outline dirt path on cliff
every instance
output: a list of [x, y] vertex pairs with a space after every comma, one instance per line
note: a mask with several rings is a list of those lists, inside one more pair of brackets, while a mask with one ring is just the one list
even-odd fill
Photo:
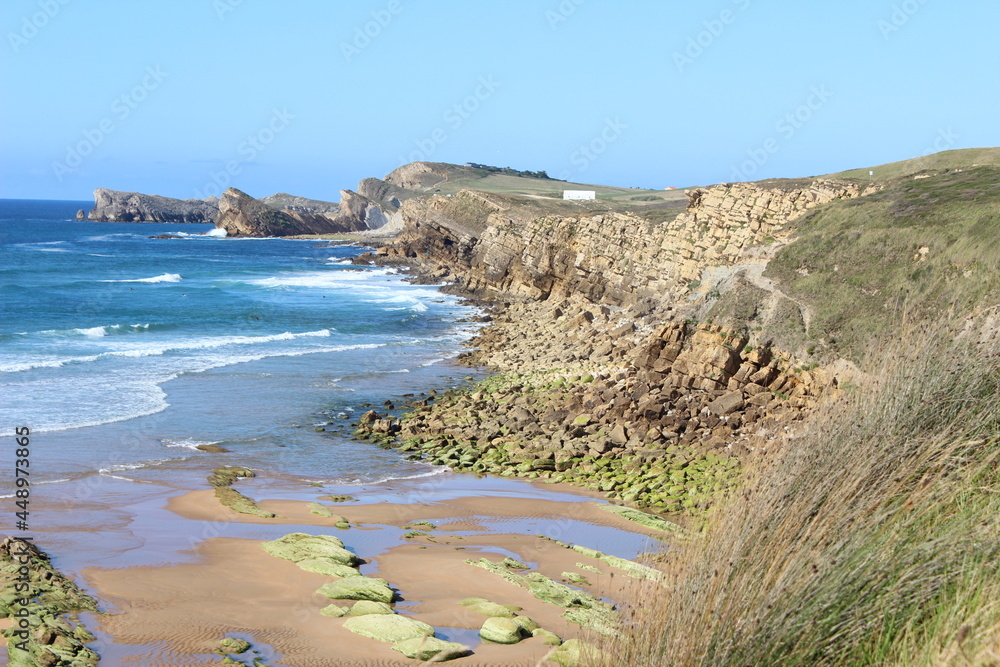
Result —
[[804, 324], [806, 336], [810, 334], [814, 312], [809, 305], [789, 295], [780, 289], [774, 281], [763, 276], [770, 259], [778, 248], [768, 248], [768, 257], [755, 259], [731, 266], [719, 266], [706, 269], [702, 274], [702, 286], [699, 292], [707, 292], [717, 288], [721, 293], [727, 291], [733, 287], [733, 281], [740, 276], [744, 277], [750, 284], [779, 298], [790, 301], [798, 308]]

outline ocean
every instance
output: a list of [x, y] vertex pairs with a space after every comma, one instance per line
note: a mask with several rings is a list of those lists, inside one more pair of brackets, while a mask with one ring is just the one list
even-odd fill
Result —
[[[90, 202], [0, 201], [0, 516], [0, 532], [30, 539], [52, 556], [54, 565], [99, 600], [101, 614], [81, 613], [104, 664], [207, 664], [219, 658], [207, 652], [224, 634], [241, 633], [275, 665], [329, 664], [322, 654], [342, 650], [317, 610], [329, 602], [316, 599], [314, 578], [275, 588], [271, 578], [288, 567], [256, 546], [294, 532], [337, 534], [364, 560], [360, 573], [382, 575], [415, 553], [432, 554], [427, 569], [450, 573], [457, 550], [507, 556], [535, 565], [544, 547], [534, 536], [576, 541], [628, 559], [652, 548], [650, 536], [625, 530], [576, 489], [536, 487], [528, 481], [457, 474], [351, 437], [352, 425], [363, 412], [392, 400], [398, 413], [409, 399], [481, 378], [484, 373], [453, 362], [463, 343], [483, 325], [470, 322], [478, 310], [432, 286], [413, 285], [392, 269], [351, 265], [361, 248], [308, 240], [224, 238], [209, 225], [97, 223], [70, 219]], [[211, 493], [207, 475], [224, 464], [250, 467], [258, 477], [239, 481], [236, 490], [289, 517], [236, 519]], [[353, 500], [324, 507], [349, 518], [352, 528], [342, 531], [301, 509], [303, 502], [327, 503], [345, 493]], [[407, 517], [434, 520], [438, 531], [427, 545], [412, 547]], [[401, 614], [420, 606], [420, 584], [396, 573], [392, 583], [402, 591]], [[478, 630], [457, 622], [436, 628], [440, 636], [479, 645]], [[29, 471], [30, 502], [19, 500], [14, 467]], [[31, 442], [27, 458], [15, 437], [27, 431]], [[485, 578], [461, 596], [491, 590]], [[367, 656], [367, 643], [350, 649]], [[0, 666], [8, 663], [0, 646]]]
[[[442, 362], [455, 356], [478, 325], [460, 322], [476, 311], [434, 287], [409, 284], [393, 269], [352, 266], [348, 260], [362, 249], [306, 240], [224, 238], [209, 224], [90, 223], [71, 219], [90, 202], [2, 200], [0, 206], [2, 318], [0, 322], [0, 438], [12, 441], [15, 428], [30, 427], [33, 442], [32, 485], [69, 485], [54, 496], [85, 498], [105, 480], [186, 488], [204, 485], [205, 472], [216, 465], [239, 464], [266, 471], [270, 477], [348, 484], [433, 475], [441, 470], [342, 435], [365, 408], [359, 406], [455, 383], [470, 371]], [[12, 475], [0, 475], [0, 496], [13, 494]], [[210, 456], [195, 448], [208, 443], [232, 453]], [[163, 233], [182, 238], [149, 238]]]

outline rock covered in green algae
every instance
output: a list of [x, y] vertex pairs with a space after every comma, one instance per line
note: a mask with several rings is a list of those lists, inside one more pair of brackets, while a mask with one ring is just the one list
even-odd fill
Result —
[[564, 667], [582, 667], [586, 664], [589, 664], [599, 657], [599, 653], [595, 647], [579, 639], [570, 639], [554, 650], [548, 657], [549, 660], [556, 662]]
[[318, 503], [312, 502], [308, 504], [311, 513], [325, 518], [331, 518], [334, 516], [332, 511], [328, 508]]
[[473, 597], [462, 601], [459, 604], [466, 607], [471, 610], [484, 616], [493, 617], [514, 617], [521, 608], [513, 605], [503, 605], [492, 602], [484, 598]]
[[326, 518], [334, 519], [334, 526], [340, 529], [349, 529], [351, 526], [350, 522], [344, 517], [333, 513], [331, 509], [319, 503], [313, 502], [309, 503], [310, 513]]
[[382, 642], [395, 643], [411, 639], [434, 636], [434, 628], [428, 624], [400, 615], [381, 615], [377, 614], [351, 617], [344, 622], [344, 627], [353, 632]]
[[[75, 612], [97, 610], [96, 602], [51, 565], [49, 556], [31, 542], [9, 537], [0, 542], [0, 619], [17, 615], [28, 624], [26, 628], [16, 626], [2, 631], [8, 639], [8, 660], [10, 667], [90, 667], [98, 663], [99, 655], [84, 645], [94, 638], [82, 625], [75, 625]], [[16, 589], [17, 583], [26, 584], [30, 593], [26, 598], [24, 592]]]
[[253, 646], [247, 641], [239, 638], [229, 637], [225, 637], [220, 643], [218, 651], [223, 653], [240, 654], [250, 650]]
[[610, 555], [579, 545], [575, 545], [571, 547], [567, 547], [583, 555], [600, 560], [622, 571], [627, 575], [633, 578], [642, 579], [658, 582], [664, 580], [664, 575], [660, 571], [633, 561]]
[[469, 655], [471, 651], [467, 646], [454, 642], [449, 642], [433, 637], [423, 637], [410, 639], [395, 643], [392, 648], [409, 658], [426, 662], [444, 662]]
[[232, 488], [227, 486], [215, 487], [215, 494], [221, 503], [239, 513], [266, 518], [275, 518], [275, 514], [261, 509], [255, 501]]
[[356, 500], [355, 498], [349, 495], [329, 495], [319, 498], [323, 500], [328, 500], [332, 502], [339, 503], [350, 502]]
[[481, 638], [487, 641], [499, 644], [516, 644], [530, 634], [513, 618], [491, 617], [485, 621], [479, 632]]
[[208, 480], [213, 487], [221, 487], [230, 486], [238, 479], [256, 477], [255, 473], [249, 469], [244, 467], [220, 467], [213, 471], [212, 475], [208, 477]]
[[396, 613], [389, 605], [383, 602], [378, 602], [367, 600], [360, 600], [352, 606], [346, 615], [351, 616], [376, 615], [388, 615]]
[[350, 611], [350, 607], [345, 607], [334, 604], [330, 604], [319, 611], [322, 615], [330, 617], [343, 617]]
[[358, 556], [345, 548], [343, 542], [334, 536], [324, 535], [311, 535], [304, 533], [290, 533], [274, 541], [262, 543], [262, 547], [272, 555], [295, 563], [308, 562], [315, 568], [315, 560], [323, 560], [351, 567], [360, 564], [361, 560]]
[[587, 586], [591, 585], [590, 581], [583, 575], [577, 572], [568, 571], [562, 573], [562, 578], [573, 584]]
[[680, 525], [654, 515], [635, 509], [622, 506], [605, 504], [601, 503], [597, 506], [603, 510], [613, 513], [625, 519], [651, 529], [670, 534], [681, 539], [689, 539], [693, 536]]
[[562, 644], [562, 640], [559, 636], [552, 632], [541, 628], [537, 628], [531, 632], [532, 637], [537, 637], [541, 638], [544, 644], [550, 646], [558, 646]]
[[520, 627], [521, 627], [525, 634], [530, 635], [536, 630], [540, 629], [540, 625], [527, 616], [516, 616], [510, 620], [512, 620]]
[[566, 608], [564, 615], [567, 619], [584, 627], [592, 629], [600, 634], [609, 635], [614, 632], [618, 618], [614, 606], [584, 591], [576, 590], [536, 572], [522, 574], [511, 571], [501, 563], [496, 563], [484, 558], [477, 560], [470, 559], [465, 562], [491, 572], [518, 586], [530, 590], [537, 599]]
[[371, 577], [357, 576], [342, 579], [325, 585], [318, 589], [317, 592], [331, 599], [344, 600], [367, 600], [386, 603], [391, 603], [395, 596], [394, 592], [389, 588], [385, 580]]
[[327, 559], [318, 558], [298, 562], [297, 565], [303, 570], [329, 576], [343, 578], [349, 577], [362, 576], [358, 570], [350, 566], [341, 564]]

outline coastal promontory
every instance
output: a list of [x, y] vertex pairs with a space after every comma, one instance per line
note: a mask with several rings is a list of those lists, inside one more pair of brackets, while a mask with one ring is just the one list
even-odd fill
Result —
[[182, 223], [212, 223], [218, 214], [218, 199], [214, 198], [181, 200], [162, 196], [97, 188], [94, 192], [95, 206], [86, 216], [88, 220], [99, 222], [159, 222]]

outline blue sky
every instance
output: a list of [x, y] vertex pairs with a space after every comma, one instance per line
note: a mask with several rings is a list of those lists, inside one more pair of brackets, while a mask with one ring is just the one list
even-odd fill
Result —
[[444, 0], [271, 0], [98, 0], [4, 0], [0, 13], [4, 44], [0, 45], [0, 198], [88, 199], [96, 186], [186, 198], [217, 194], [228, 184], [260, 197], [279, 191], [332, 200], [365, 176], [382, 176], [411, 159], [464, 163], [468, 161], [535, 170], [579, 182], [655, 188], [777, 177], [808, 176], [913, 157], [942, 149], [997, 145], [1000, 3], [983, 0], [844, 0], [840, 2], [519, 0], [494, 3]]

